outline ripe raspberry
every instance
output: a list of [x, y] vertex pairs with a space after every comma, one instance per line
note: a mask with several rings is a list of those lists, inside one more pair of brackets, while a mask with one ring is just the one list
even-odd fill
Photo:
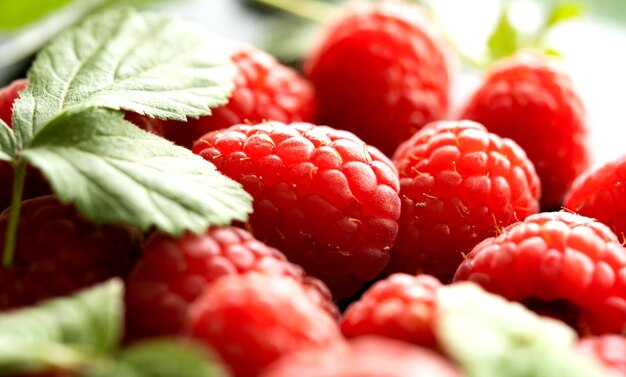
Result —
[[231, 58], [237, 69], [235, 80], [235, 87], [227, 104], [212, 110], [212, 115], [199, 118], [197, 124], [196, 139], [208, 132], [243, 123], [258, 123], [271, 120], [287, 123], [296, 122], [309, 122], [313, 120], [314, 114], [314, 93], [311, 84], [292, 69], [279, 63], [270, 55], [250, 45], [240, 44]]
[[328, 285], [336, 300], [354, 295], [365, 282], [376, 278], [388, 261], [389, 251], [397, 235], [397, 219], [400, 213], [397, 174], [390, 161], [376, 149], [368, 146], [349, 132], [303, 123], [285, 124], [271, 122], [253, 126], [241, 125], [209, 133], [195, 143], [193, 151], [214, 164], [223, 173], [240, 182], [253, 197], [254, 210], [249, 223], [255, 237], [279, 249], [293, 262], [300, 264], [310, 275], [318, 277]]
[[584, 106], [572, 86], [570, 79], [564, 71], [546, 59], [536, 54], [522, 53], [503, 61], [493, 67], [482, 86], [472, 97], [463, 113], [462, 118], [476, 121], [484, 125], [489, 131], [514, 140], [524, 149], [534, 164], [542, 184], [541, 206], [545, 208], [554, 208], [560, 206], [564, 195], [573, 180], [589, 166], [589, 154], [587, 142]]
[[[97, 226], [83, 219], [72, 206], [60, 204], [55, 197], [47, 196], [22, 202], [14, 262], [10, 268], [0, 267], [0, 310], [32, 304], [43, 299], [64, 295], [116, 276], [126, 276], [140, 251], [143, 235], [133, 228], [119, 225], [107, 225]], [[0, 244], [4, 245], [9, 217], [9, 210], [5, 210], [0, 216]]]
[[529, 217], [523, 222], [511, 225], [498, 237], [487, 239], [475, 247], [457, 271], [455, 281], [468, 280], [478, 283], [487, 290], [514, 301], [520, 301], [537, 312], [555, 317], [569, 324], [582, 334], [620, 333], [626, 329], [626, 251], [608, 227], [590, 218], [564, 212], [537, 214]]
[[305, 64], [305, 73], [312, 81], [317, 94], [319, 116], [318, 123], [351, 131], [368, 143], [390, 156], [398, 145], [427, 123], [445, 117], [449, 107], [450, 69], [448, 47], [444, 45], [429, 16], [416, 5], [401, 1], [381, 1], [375, 3], [353, 2], [341, 10], [320, 40], [317, 48], [308, 58]]
[[12, 110], [14, 101], [19, 97], [19, 93], [23, 90], [28, 86], [28, 81], [25, 79], [19, 79], [14, 81], [6, 87], [0, 88], [0, 119], [12, 128]]
[[323, 348], [319, 347], [293, 353], [281, 359], [266, 369], [259, 377], [316, 377], [320, 376], [329, 377], [363, 377], [367, 376], [388, 377], [460, 377], [460, 375], [450, 363], [432, 351], [389, 339], [371, 336], [354, 339], [345, 343], [340, 343], [332, 347]]
[[334, 316], [338, 316], [337, 308], [331, 301], [330, 293], [324, 285], [316, 279], [305, 276], [301, 268], [288, 262], [278, 250], [267, 246], [242, 229], [232, 227], [212, 228], [202, 235], [187, 234], [178, 239], [160, 234], [153, 236], [145, 247], [143, 255], [128, 279], [126, 300], [128, 328], [132, 330], [135, 337], [177, 334], [181, 330], [190, 305], [211, 283], [224, 276], [254, 271], [289, 276], [300, 282], [312, 299]]
[[582, 352], [595, 357], [608, 368], [615, 372], [616, 376], [626, 377], [626, 337], [619, 335], [604, 335], [604, 336], [585, 338], [578, 343], [578, 347]]
[[432, 349], [438, 349], [433, 327], [436, 315], [436, 299], [437, 291], [441, 285], [437, 279], [428, 275], [413, 276], [405, 274], [394, 274], [372, 286], [360, 299], [347, 308], [341, 326], [341, 330], [346, 337], [351, 338], [366, 335], [378, 335], [394, 339], [401, 340]]
[[293, 122], [311, 122], [314, 117], [314, 93], [311, 84], [302, 77], [294, 70], [277, 62], [272, 56], [250, 45], [239, 43], [231, 57], [237, 71], [234, 79], [235, 86], [227, 104], [211, 110], [213, 114], [195, 119], [190, 119], [186, 122], [164, 121], [132, 114], [127, 119], [145, 129], [184, 147], [190, 147], [196, 139], [211, 131], [217, 130], [241, 123], [258, 123], [270, 120], [288, 123]]
[[479, 124], [467, 121], [455, 122], [449, 121], [434, 123], [424, 128], [399, 147], [393, 159], [400, 173], [402, 212], [399, 222], [400, 227], [397, 241], [393, 248], [391, 260], [387, 270], [391, 272], [403, 271], [412, 274], [418, 271], [436, 276], [443, 282], [450, 282], [464, 255], [483, 239], [495, 235], [498, 229], [538, 211], [539, 181], [532, 165], [521, 148], [512, 141], [488, 132]]
[[626, 236], [626, 156], [615, 161], [609, 162], [596, 169], [586, 171], [574, 181], [564, 200], [564, 207], [585, 216], [595, 218], [608, 226], [623, 240]]
[[189, 335], [205, 343], [217, 351], [236, 377], [256, 376], [261, 369], [285, 354], [310, 346], [326, 346], [340, 340], [341, 336], [336, 321], [325, 311], [311, 301], [301, 284], [290, 278], [277, 275], [263, 275], [255, 273], [228, 276], [218, 280], [207, 288], [204, 292], [191, 306], [188, 317]]

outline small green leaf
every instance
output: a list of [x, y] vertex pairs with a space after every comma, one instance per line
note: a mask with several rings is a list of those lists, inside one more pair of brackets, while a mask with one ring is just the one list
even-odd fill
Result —
[[85, 217], [95, 223], [120, 222], [135, 225], [145, 231], [154, 226], [167, 233], [179, 235], [185, 231], [202, 232], [209, 226], [227, 224], [234, 220], [245, 221], [251, 209], [251, 198], [239, 184], [220, 174], [213, 165], [185, 148], [178, 147], [164, 139], [144, 131], [124, 120], [122, 113], [101, 109], [85, 109], [78, 111], [68, 110], [51, 122], [33, 140], [29, 148], [22, 151], [22, 157], [40, 169], [51, 184], [58, 197], [64, 202], [73, 202]]
[[0, 118], [0, 160], [5, 161], [11, 161], [14, 159], [17, 148], [17, 143], [15, 135], [12, 129]]
[[109, 353], [116, 347], [120, 337], [122, 326], [122, 294], [123, 284], [120, 280], [114, 279], [71, 296], [47, 301], [33, 307], [7, 312], [0, 314], [0, 374], [11, 372], [42, 369], [50, 366], [69, 368], [82, 364], [93, 355]]
[[501, 12], [496, 26], [488, 40], [487, 44], [489, 49], [489, 54], [492, 60], [494, 60], [511, 55], [517, 51], [518, 47], [518, 32], [511, 23], [508, 15], [508, 11], [507, 7], [504, 7]]
[[437, 325], [437, 332], [442, 342], [444, 350], [458, 362], [467, 377], [491, 377], [495, 376], [522, 377], [564, 376], [573, 377], [604, 377], [607, 373], [594, 361], [579, 354], [573, 347], [576, 337], [575, 332], [560, 321], [538, 316], [518, 303], [511, 303], [501, 297], [487, 293], [474, 284], [468, 283], [457, 283], [440, 290], [438, 305], [441, 315]]
[[234, 66], [230, 63], [227, 49], [215, 40], [211, 41], [205, 30], [170, 16], [147, 12], [141, 13], [127, 8], [103, 12], [88, 18], [85, 22], [62, 33], [39, 53], [28, 75], [30, 82], [25, 94], [15, 103], [15, 112], [19, 113], [15, 118], [14, 128], [20, 132], [19, 142], [25, 146], [44, 125], [64, 109], [73, 106], [85, 107], [94, 106], [127, 110], [159, 118], [184, 120], [188, 117], [196, 117], [210, 113], [210, 108], [225, 103], [233, 85]]
[[572, 20], [581, 17], [584, 13], [584, 5], [579, 2], [575, 2], [568, 1], [564, 2], [560, 2], [555, 4], [551, 10], [547, 18], [545, 28], [548, 29], [560, 23]]
[[203, 348], [191, 343], [184, 343], [180, 341], [161, 339], [135, 344], [124, 350], [120, 356], [104, 368], [87, 372], [84, 377], [169, 377], [173, 376], [180, 377], [223, 377], [227, 375], [213, 355]]
[[4, 0], [0, 2], [0, 30], [8, 30], [17, 29], [38, 20], [51, 13], [62, 8], [75, 0], [48, 0], [44, 1], [38, 0]]

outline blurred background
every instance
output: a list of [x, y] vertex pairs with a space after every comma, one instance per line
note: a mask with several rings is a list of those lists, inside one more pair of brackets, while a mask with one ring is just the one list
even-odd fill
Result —
[[[455, 83], [455, 104], [462, 103], [480, 82], [483, 72], [490, 62], [524, 47], [536, 47], [562, 58], [587, 106], [595, 164], [610, 160], [626, 153], [626, 100], [624, 96], [626, 82], [626, 0], [416, 0], [430, 10], [459, 53], [460, 74]], [[267, 50], [282, 61], [295, 67], [313, 42], [321, 20], [343, 1], [319, 0], [177, 0], [0, 0], [0, 85], [5, 85], [16, 78], [24, 76], [35, 53], [51, 38], [65, 28], [81, 20], [87, 15], [104, 7], [128, 5], [175, 12], [185, 19], [203, 24], [209, 30], [225, 36], [249, 42]]]

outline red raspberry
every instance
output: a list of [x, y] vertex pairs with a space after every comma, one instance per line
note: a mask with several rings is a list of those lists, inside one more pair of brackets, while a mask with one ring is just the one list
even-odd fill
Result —
[[14, 101], [19, 97], [19, 93], [23, 90], [28, 86], [28, 80], [24, 79], [19, 79], [14, 81], [6, 87], [0, 88], [0, 119], [12, 128], [12, 110]]
[[196, 142], [193, 151], [216, 165], [221, 172], [240, 182], [253, 197], [254, 210], [249, 223], [255, 237], [279, 249], [293, 262], [300, 264], [310, 275], [318, 277], [328, 284], [336, 299], [345, 298], [357, 292], [365, 282], [376, 278], [388, 261], [389, 253], [397, 234], [397, 219], [400, 213], [397, 174], [390, 161], [376, 149], [368, 146], [349, 132], [304, 123], [284, 124], [272, 122], [253, 126], [241, 125], [207, 134]]
[[514, 140], [524, 149], [534, 164], [541, 181], [543, 191], [541, 201], [542, 207], [553, 208], [560, 206], [564, 195], [573, 180], [589, 166], [589, 154], [587, 142], [584, 106], [573, 88], [569, 77], [561, 68], [537, 54], [522, 53], [497, 64], [492, 68], [482, 86], [472, 97], [463, 113], [462, 118], [474, 120], [484, 125], [489, 131]]
[[[29, 305], [44, 299], [65, 295], [116, 276], [126, 277], [140, 251], [143, 238], [142, 234], [134, 228], [118, 225], [95, 225], [83, 219], [72, 206], [60, 204], [55, 197], [47, 196], [22, 202], [14, 261], [10, 268], [0, 267], [0, 310]], [[0, 216], [0, 244], [4, 245], [9, 217], [9, 210], [5, 210]]]
[[609, 162], [596, 169], [588, 170], [575, 180], [565, 198], [564, 207], [585, 216], [595, 218], [608, 226], [623, 240], [626, 236], [626, 155], [615, 161]]
[[346, 343], [340, 343], [333, 347], [310, 349], [293, 353], [281, 359], [266, 369], [260, 377], [355, 377], [375, 376], [380, 377], [460, 377], [459, 372], [447, 361], [432, 351], [389, 339], [371, 336], [354, 339]]
[[292, 279], [276, 275], [263, 275], [255, 273], [228, 276], [218, 280], [207, 288], [204, 292], [191, 306], [188, 319], [190, 335], [215, 349], [237, 377], [256, 376], [261, 369], [285, 354], [310, 346], [326, 346], [338, 341], [341, 337], [336, 321], [325, 311], [311, 301], [301, 284]]
[[626, 337], [619, 335], [604, 335], [604, 336], [585, 338], [578, 343], [578, 347], [582, 352], [595, 357], [608, 368], [615, 372], [616, 377], [626, 377]]
[[341, 330], [346, 337], [351, 338], [366, 335], [378, 335], [411, 343], [433, 349], [438, 347], [433, 328], [436, 315], [436, 296], [441, 284], [436, 278], [428, 275], [415, 276], [404, 274], [394, 274], [376, 283], [357, 301], [347, 308], [341, 326]]
[[457, 271], [455, 281], [468, 280], [478, 283], [487, 290], [514, 301], [520, 301], [537, 312], [558, 318], [569, 324], [583, 334], [620, 333], [626, 329], [626, 251], [608, 227], [590, 218], [564, 212], [537, 214], [529, 217], [523, 222], [511, 225], [498, 237], [487, 239], [475, 247]]
[[132, 337], [138, 337], [176, 334], [181, 330], [190, 305], [211, 283], [224, 276], [254, 271], [289, 276], [302, 283], [310, 297], [337, 318], [339, 312], [331, 300], [330, 293], [324, 285], [316, 279], [305, 276], [301, 268], [288, 262], [279, 251], [264, 244], [242, 229], [232, 227], [212, 228], [202, 235], [187, 234], [178, 239], [160, 234], [153, 236], [149, 241], [140, 260], [129, 277], [126, 299], [128, 328], [133, 332]]
[[430, 18], [420, 7], [404, 1], [381, 1], [376, 3], [352, 2], [340, 11], [323, 35], [317, 48], [308, 58], [305, 65], [305, 72], [312, 81], [318, 96], [319, 123], [353, 132], [366, 142], [379, 148], [390, 156], [398, 145], [427, 123], [445, 117], [449, 107], [450, 65], [447, 48], [443, 43]]
[[420, 131], [399, 147], [394, 156], [394, 162], [399, 171], [400, 177], [402, 209], [398, 238], [393, 249], [388, 271], [393, 272], [401, 271], [413, 274], [418, 271], [434, 275], [443, 282], [450, 282], [464, 255], [483, 239], [495, 235], [498, 229], [538, 211], [539, 181], [532, 165], [520, 147], [512, 141], [488, 132], [479, 124], [467, 121], [455, 122], [447, 121], [433, 123]]
[[294, 70], [277, 62], [272, 56], [250, 45], [239, 43], [232, 55], [232, 60], [236, 68], [235, 85], [227, 104], [211, 110], [213, 114], [195, 119], [188, 119], [188, 122], [166, 121], [135, 115], [127, 116], [128, 120], [147, 130], [185, 147], [190, 147], [196, 139], [211, 131], [217, 130], [241, 123], [258, 123], [270, 120], [288, 123], [314, 120], [314, 93], [311, 84], [302, 77]]
[[272, 56], [250, 45], [241, 44], [231, 57], [238, 71], [235, 77], [235, 87], [227, 104], [212, 110], [212, 115], [199, 118], [197, 122], [196, 139], [208, 132], [243, 123], [258, 123], [271, 120], [287, 123], [312, 121], [314, 116], [314, 94], [312, 86], [294, 70], [277, 62]]

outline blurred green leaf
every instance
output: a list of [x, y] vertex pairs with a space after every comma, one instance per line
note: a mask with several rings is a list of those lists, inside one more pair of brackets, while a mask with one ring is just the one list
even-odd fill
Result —
[[442, 289], [439, 294], [438, 309], [441, 314], [437, 324], [437, 333], [440, 337], [444, 351], [456, 361], [467, 377], [491, 377], [495, 376], [518, 377], [544, 377], [548, 376], [589, 377], [599, 377], [606, 376], [606, 371], [593, 359], [578, 353], [574, 347], [577, 337], [574, 331], [562, 322], [549, 318], [541, 317], [518, 303], [510, 302], [499, 296], [488, 293], [472, 283], [456, 283]]
[[173, 376], [180, 377], [226, 377], [226, 373], [213, 355], [203, 348], [194, 344], [174, 340], [160, 339], [134, 344], [126, 349], [116, 358], [102, 368], [83, 373], [83, 377], [169, 377]]
[[491, 60], [496, 60], [510, 55], [519, 49], [518, 40], [518, 32], [511, 23], [508, 14], [508, 7], [503, 7], [498, 20], [497, 24], [487, 42], [489, 54]]
[[578, 18], [583, 15], [585, 9], [582, 3], [576, 1], [572, 2], [561, 2], [554, 5], [549, 14], [546, 20], [545, 28], [546, 30], [560, 23]]
[[72, 296], [50, 300], [33, 307], [7, 312], [0, 314], [0, 373], [42, 369], [48, 367], [74, 367], [84, 362], [92, 356], [111, 352], [117, 345], [121, 334], [122, 318], [122, 297], [123, 283], [118, 278], [82, 291]]
[[76, 0], [2, 0], [0, 3], [0, 30], [11, 30], [20, 28], [38, 20], [51, 13], [62, 8]]

